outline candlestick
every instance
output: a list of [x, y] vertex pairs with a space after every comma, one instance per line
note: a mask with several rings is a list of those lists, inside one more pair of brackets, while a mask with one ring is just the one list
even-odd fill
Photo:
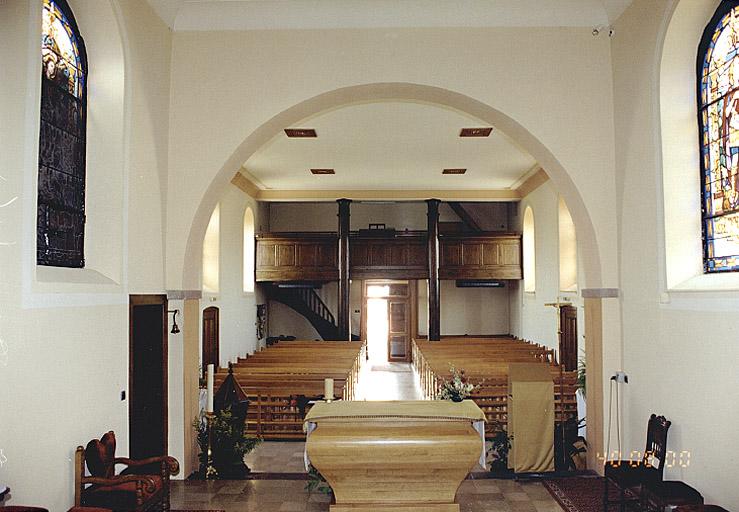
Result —
[[214, 389], [214, 364], [207, 364], [207, 399], [206, 412], [211, 413], [213, 412]]
[[333, 393], [334, 389], [334, 382], [333, 378], [324, 378], [324, 399], [327, 401], [332, 401], [334, 397]]

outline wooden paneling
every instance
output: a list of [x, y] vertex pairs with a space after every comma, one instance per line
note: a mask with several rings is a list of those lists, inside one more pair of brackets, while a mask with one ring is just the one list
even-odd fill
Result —
[[[336, 235], [329, 233], [282, 233], [257, 235], [256, 240], [256, 280], [260, 282], [310, 281], [325, 282], [338, 280], [338, 243]], [[460, 233], [440, 236], [440, 279], [522, 279], [521, 235], [517, 234], [479, 233], [475, 235]], [[428, 251], [425, 231], [391, 237], [365, 237], [352, 235], [350, 239], [350, 276], [354, 279], [428, 279]]]
[[336, 236], [332, 234], [316, 233], [286, 233], [278, 235], [260, 235], [256, 237], [256, 281], [261, 282], [270, 281], [274, 282], [295, 281], [334, 281], [338, 279], [337, 240]]
[[391, 238], [368, 238], [352, 237], [351, 242], [351, 254], [350, 269], [352, 278], [361, 279], [424, 279], [428, 276], [425, 235], [401, 236]]
[[471, 235], [456, 234], [443, 236], [441, 240], [440, 278], [445, 279], [522, 279], [521, 256], [521, 236], [517, 234], [499, 234]]

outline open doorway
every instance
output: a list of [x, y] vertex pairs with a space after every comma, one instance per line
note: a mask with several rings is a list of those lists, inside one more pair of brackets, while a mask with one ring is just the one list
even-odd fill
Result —
[[411, 358], [410, 342], [417, 330], [416, 307], [416, 281], [380, 280], [368, 280], [363, 283], [363, 300], [362, 333], [368, 344], [368, 357], [371, 363], [378, 364], [389, 362], [410, 362]]

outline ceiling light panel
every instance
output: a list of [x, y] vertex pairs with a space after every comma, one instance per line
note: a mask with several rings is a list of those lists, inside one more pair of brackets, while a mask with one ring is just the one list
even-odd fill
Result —
[[285, 128], [284, 131], [288, 138], [316, 138], [317, 136], [316, 130], [311, 128]]
[[461, 129], [459, 137], [489, 137], [493, 129], [492, 127], [479, 127], [475, 128], [465, 128]]

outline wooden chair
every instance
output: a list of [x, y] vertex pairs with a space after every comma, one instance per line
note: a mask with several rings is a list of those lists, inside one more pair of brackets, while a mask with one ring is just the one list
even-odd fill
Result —
[[[161, 456], [137, 460], [115, 457], [115, 433], [110, 431], [99, 440], [95, 439], [89, 442], [86, 448], [77, 446], [75, 458], [75, 506], [103, 507], [117, 511], [170, 511], [169, 477], [179, 472], [179, 464], [173, 457]], [[159, 474], [135, 474], [136, 468], [140, 468], [159, 463]], [[119, 474], [115, 473], [115, 464], [125, 465], [129, 467]], [[90, 476], [85, 476], [85, 466], [89, 470]]]
[[[652, 414], [648, 422], [646, 446], [642, 459], [638, 461], [626, 460], [614, 460], [606, 462], [604, 469], [603, 511], [607, 512], [610, 503], [619, 503], [621, 512], [625, 510], [627, 502], [638, 503], [639, 498], [635, 497], [627, 500], [626, 491], [636, 489], [648, 483], [658, 482], [662, 480], [666, 453], [667, 435], [671, 422], [664, 417]], [[620, 491], [620, 498], [617, 502], [609, 501], [609, 485], [612, 481]]]

